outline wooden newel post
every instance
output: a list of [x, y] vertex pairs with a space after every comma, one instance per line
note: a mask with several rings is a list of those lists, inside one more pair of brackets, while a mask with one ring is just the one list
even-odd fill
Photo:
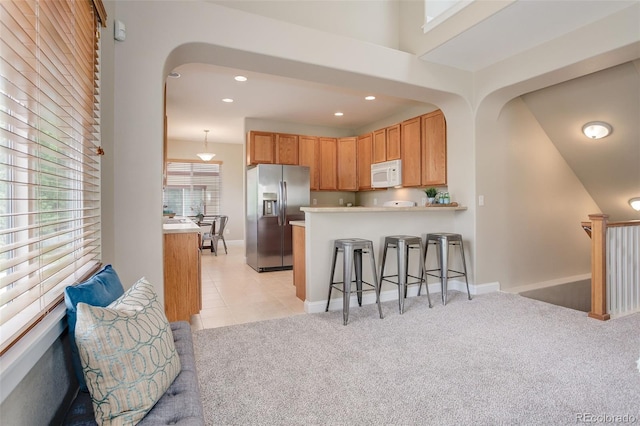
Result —
[[589, 216], [591, 223], [591, 310], [588, 314], [589, 317], [601, 320], [608, 320], [611, 316], [607, 313], [606, 288], [606, 241], [607, 223], [608, 215], [604, 214], [594, 214]]

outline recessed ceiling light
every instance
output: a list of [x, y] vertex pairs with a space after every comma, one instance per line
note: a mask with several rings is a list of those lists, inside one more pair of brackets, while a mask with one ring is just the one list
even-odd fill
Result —
[[235, 75], [234, 79], [239, 82], [243, 82], [247, 81], [247, 77], [240, 75], [236, 76]]
[[366, 95], [365, 100], [375, 100], [376, 98], [375, 96], [371, 95], [367, 96]]
[[224, 102], [229, 103], [235, 102], [234, 101], [234, 100], [230, 98], [225, 98], [221, 100]]
[[335, 116], [340, 117], [344, 115], [342, 112], [338, 112], [334, 113]]
[[168, 74], [168, 77], [173, 78], [180, 78], [181, 74], [177, 72], [172, 72]]

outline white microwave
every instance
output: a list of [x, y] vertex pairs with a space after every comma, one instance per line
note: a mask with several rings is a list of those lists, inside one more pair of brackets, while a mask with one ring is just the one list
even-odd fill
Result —
[[393, 160], [379, 163], [375, 163], [371, 165], [371, 184], [373, 188], [383, 188], [399, 186], [402, 184], [402, 175], [401, 160]]

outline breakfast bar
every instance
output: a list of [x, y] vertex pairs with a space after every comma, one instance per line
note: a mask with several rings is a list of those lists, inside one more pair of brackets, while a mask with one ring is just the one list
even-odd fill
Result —
[[[296, 225], [305, 227], [305, 237], [304, 242], [305, 252], [306, 288], [305, 311], [309, 313], [324, 311], [326, 305], [331, 268], [333, 240], [345, 238], [361, 238], [373, 241], [376, 264], [379, 270], [382, 247], [386, 236], [403, 234], [424, 237], [429, 232], [456, 232], [456, 216], [462, 214], [468, 209], [464, 206], [446, 207], [375, 207], [302, 207], [301, 209], [305, 214], [305, 221]], [[382, 301], [397, 299], [397, 288], [384, 284], [381, 290]], [[337, 295], [332, 298], [330, 309], [340, 309], [342, 305], [341, 298]], [[363, 299], [363, 303], [375, 303], [375, 296], [371, 294]], [[364, 280], [371, 280], [369, 269], [363, 268]], [[409, 295], [417, 293], [417, 286], [409, 292]], [[412, 262], [416, 267], [420, 262]], [[418, 273], [417, 269], [410, 273]], [[396, 267], [390, 264], [390, 268]]]

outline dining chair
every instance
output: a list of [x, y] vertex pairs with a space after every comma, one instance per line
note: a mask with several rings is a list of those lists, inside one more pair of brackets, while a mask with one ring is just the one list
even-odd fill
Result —
[[228, 216], [224, 215], [219, 215], [214, 217], [211, 226], [210, 231], [204, 233], [202, 238], [201, 249], [205, 248], [204, 244], [206, 241], [210, 241], [210, 249], [217, 257], [217, 252], [218, 242], [222, 240], [226, 254], [228, 253], [227, 248], [226, 242], [224, 238], [224, 232], [226, 225], [228, 221]]

